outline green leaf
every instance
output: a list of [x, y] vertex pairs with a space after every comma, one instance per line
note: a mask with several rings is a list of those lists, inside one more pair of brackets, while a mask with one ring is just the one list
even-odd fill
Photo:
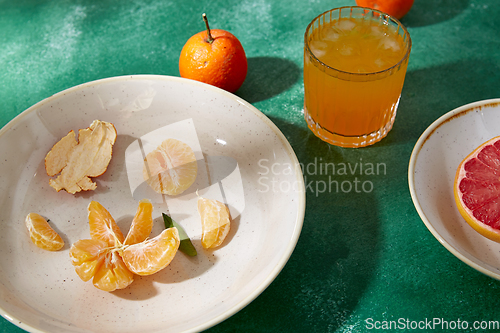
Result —
[[164, 213], [162, 213], [163, 219], [165, 224], [165, 228], [168, 229], [174, 227], [173, 221], [171, 217], [168, 215]]
[[179, 250], [182, 250], [181, 251], [189, 256], [196, 256], [197, 252], [190, 239], [187, 234], [181, 226], [177, 223], [168, 215], [164, 213], [162, 213], [166, 229], [170, 228], [175, 227], [177, 228], [179, 233], [180, 243]]

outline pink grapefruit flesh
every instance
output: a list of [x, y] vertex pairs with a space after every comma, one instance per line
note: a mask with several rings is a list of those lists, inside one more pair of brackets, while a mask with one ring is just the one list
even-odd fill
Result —
[[500, 137], [496, 137], [479, 146], [461, 162], [457, 170], [454, 185], [454, 194], [456, 203], [459, 211], [468, 224], [482, 235], [492, 240], [500, 243]]

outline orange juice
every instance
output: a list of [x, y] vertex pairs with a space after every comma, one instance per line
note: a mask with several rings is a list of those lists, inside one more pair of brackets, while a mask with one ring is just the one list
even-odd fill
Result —
[[380, 12], [358, 7], [343, 7], [323, 14], [311, 22], [305, 34], [304, 79], [305, 98], [304, 103], [305, 118], [309, 127], [318, 137], [332, 144], [347, 147], [360, 147], [372, 144], [385, 137], [393, 125], [404, 81], [411, 45], [411, 41], [405, 28], [396, 20]]

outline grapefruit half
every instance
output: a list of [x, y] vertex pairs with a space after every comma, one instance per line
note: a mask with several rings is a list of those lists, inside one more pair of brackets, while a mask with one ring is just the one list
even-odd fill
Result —
[[462, 216], [469, 225], [482, 235], [496, 242], [500, 242], [500, 136], [492, 139], [482, 144], [466, 157], [460, 164], [457, 170], [454, 183], [454, 196], [459, 211]]

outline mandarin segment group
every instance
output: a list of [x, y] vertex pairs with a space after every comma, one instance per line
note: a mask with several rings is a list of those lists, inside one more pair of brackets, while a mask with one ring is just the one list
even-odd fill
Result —
[[165, 230], [159, 235], [151, 239], [147, 239], [152, 229], [152, 205], [149, 200], [145, 199], [140, 202], [126, 239], [111, 215], [100, 203], [93, 201], [88, 205], [88, 214], [91, 239], [79, 240], [71, 246], [70, 257], [76, 272], [84, 282], [93, 279], [94, 286], [105, 291], [113, 291], [117, 289], [122, 289], [130, 285], [134, 279], [134, 274], [143, 275], [149, 275], [157, 272], [166, 267], [175, 256], [180, 242], [177, 230], [173, 228]]
[[[158, 272], [168, 266], [175, 256], [181, 244], [179, 230], [174, 226], [168, 227], [154, 238], [149, 238], [153, 228], [153, 206], [149, 199], [142, 199], [139, 203], [127, 235], [125, 236], [108, 210], [97, 201], [91, 201], [87, 207], [90, 238], [78, 240], [71, 245], [69, 255], [77, 275], [85, 282], [92, 280], [93, 286], [105, 291], [112, 291], [128, 287], [134, 280], [134, 275], [150, 275]], [[116, 130], [113, 124], [96, 120], [87, 128], [79, 131], [78, 142], [75, 137], [75, 133], [71, 131], [54, 145], [45, 158], [45, 166], [48, 176], [54, 176], [59, 173], [58, 177], [50, 180], [50, 185], [58, 191], [62, 189], [73, 194], [83, 190], [94, 190], [96, 186], [89, 177], [96, 177], [105, 172], [112, 156], [112, 149], [116, 139]], [[165, 140], [154, 150], [145, 156], [143, 174], [146, 183], [158, 193], [175, 196], [187, 190], [196, 180], [198, 169], [196, 157], [191, 147], [185, 143], [176, 139], [171, 138]], [[201, 218], [202, 236], [201, 245], [207, 249], [213, 249], [221, 245], [229, 232], [231, 219], [228, 207], [220, 201], [198, 197], [197, 207]], [[55, 251], [64, 247], [64, 242], [62, 238], [40, 214], [30, 213], [26, 218], [25, 223], [31, 239], [36, 246], [46, 250]], [[188, 255], [197, 254], [189, 239], [192, 248]], [[182, 229], [182, 237], [187, 237]]]

